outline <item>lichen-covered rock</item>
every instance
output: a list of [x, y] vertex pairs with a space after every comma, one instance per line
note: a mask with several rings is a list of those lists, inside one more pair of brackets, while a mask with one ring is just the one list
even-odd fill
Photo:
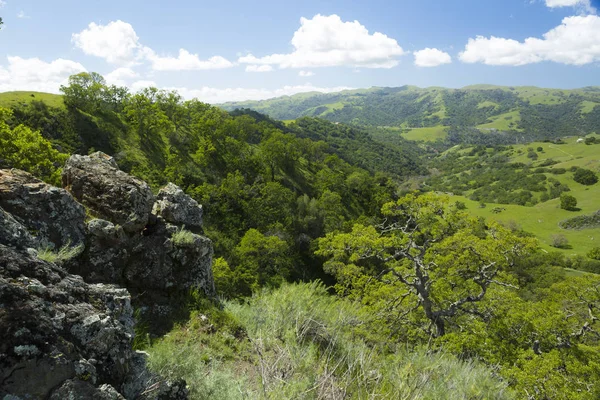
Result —
[[175, 226], [167, 223], [159, 217], [154, 225], [149, 226], [142, 234], [130, 236], [125, 233], [122, 228], [104, 220], [93, 220], [87, 223], [88, 237], [84, 253], [74, 262], [68, 265], [70, 271], [84, 277], [86, 281], [93, 283], [116, 283], [128, 288], [135, 297], [135, 305], [144, 311], [149, 322], [151, 331], [159, 333], [169, 328], [168, 323], [169, 317], [180, 304], [181, 295], [188, 293], [190, 289], [199, 289], [209, 297], [215, 297], [215, 291], [212, 273], [212, 261], [213, 251], [212, 242], [206, 237], [194, 234], [192, 242], [176, 244], [171, 240], [172, 235], [179, 229]]
[[47, 245], [61, 247], [68, 244], [75, 246], [83, 242], [85, 230], [84, 224], [85, 214], [84, 208], [73, 199], [66, 191], [47, 184], [20, 170], [13, 169], [11, 170], [0, 170], [0, 206], [6, 212], [11, 214], [19, 223], [36, 237], [40, 245]]
[[0, 209], [0, 244], [2, 244], [18, 248], [27, 248], [36, 246], [36, 241], [23, 226], [10, 215], [1, 208]]
[[124, 400], [126, 399], [111, 386], [106, 384], [99, 387], [94, 386], [88, 382], [77, 379], [71, 379], [66, 381], [57, 389], [53, 391], [50, 400], [62, 400], [66, 399], [73, 400], [87, 400], [91, 399], [96, 400]]
[[[10, 395], [22, 398], [98, 398], [103, 399], [138, 398], [153, 384], [164, 393], [173, 393], [171, 399], [181, 398], [179, 392], [172, 390], [173, 383], [168, 384], [147, 371], [144, 358], [132, 349], [134, 318], [128, 290], [109, 285], [85, 283], [81, 277], [69, 274], [59, 266], [37, 259], [22, 251], [0, 245], [0, 355], [0, 399]], [[181, 386], [185, 393], [185, 385], [181, 383], [177, 387]], [[74, 397], [64, 395], [72, 393]]]
[[157, 198], [152, 210], [153, 214], [161, 217], [168, 222], [177, 225], [181, 225], [195, 232], [201, 232], [202, 224], [202, 206], [189, 196], [183, 192], [183, 190], [173, 183], [169, 183], [159, 191]]
[[149, 186], [144, 182], [133, 177], [118, 169], [117, 165], [113, 158], [101, 152], [97, 152], [89, 156], [72, 155], [67, 161], [63, 170], [62, 177], [63, 187], [69, 191], [77, 200], [90, 209], [98, 217], [122, 226], [123, 230], [127, 232], [134, 232], [141, 231], [148, 223], [154, 200], [154, 196]]

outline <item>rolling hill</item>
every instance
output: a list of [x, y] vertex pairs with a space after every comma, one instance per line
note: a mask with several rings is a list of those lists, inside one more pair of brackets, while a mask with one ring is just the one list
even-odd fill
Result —
[[393, 88], [377, 87], [324, 94], [320, 93], [305, 93], [266, 100], [228, 103], [219, 105], [224, 109], [249, 108], [269, 115], [273, 118], [283, 120], [293, 120], [303, 116], [319, 117], [332, 121], [372, 127], [378, 127], [400, 132], [408, 139], [432, 141], [443, 138], [450, 127], [462, 127], [477, 128], [481, 133], [510, 132], [535, 139], [554, 138], [571, 135], [582, 135], [600, 131], [600, 88], [596, 87], [568, 90], [531, 87], [505, 87], [489, 85], [475, 85], [456, 90], [437, 87], [423, 88], [408, 86]]

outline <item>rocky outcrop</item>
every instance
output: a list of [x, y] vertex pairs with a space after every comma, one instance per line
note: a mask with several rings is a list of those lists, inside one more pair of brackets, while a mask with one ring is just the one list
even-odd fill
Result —
[[96, 153], [89, 156], [74, 155], [67, 161], [63, 174], [63, 184], [70, 193], [88, 207], [89, 213], [98, 217], [86, 223], [87, 234], [85, 250], [79, 258], [68, 264], [69, 271], [82, 276], [89, 283], [116, 283], [129, 289], [133, 296], [135, 307], [139, 308], [152, 333], [160, 334], [171, 328], [171, 318], [182, 305], [182, 296], [195, 288], [210, 297], [215, 296], [211, 265], [213, 252], [211, 240], [194, 233], [192, 241], [182, 243], [172, 240], [172, 236], [180, 229], [192, 229], [196, 232], [202, 232], [202, 207], [173, 183], [160, 190], [156, 200], [146, 184], [120, 171], [112, 158], [102, 153]]
[[154, 204], [152, 212], [156, 215], [161, 217], [168, 222], [177, 225], [183, 225], [192, 231], [201, 233], [202, 225], [202, 207], [197, 202], [187, 195], [176, 185], [170, 183], [160, 190], [157, 196], [157, 200]]
[[63, 185], [73, 196], [78, 201], [93, 211], [95, 216], [112, 222], [121, 225], [126, 232], [137, 232], [142, 230], [148, 223], [154, 201], [154, 196], [149, 186], [144, 182], [133, 177], [118, 169], [117, 165], [113, 158], [101, 152], [97, 152], [89, 156], [74, 155], [69, 158], [63, 170], [62, 179]]
[[[159, 334], [168, 329], [182, 301], [191, 290], [198, 290], [212, 298], [215, 294], [211, 265], [213, 251], [211, 241], [198, 233], [202, 232], [202, 207], [172, 183], [160, 191], [156, 201], [148, 185], [118, 170], [113, 159], [100, 152], [89, 156], [71, 156], [64, 169], [63, 180], [66, 190], [52, 187], [21, 171], [0, 169], [0, 328], [0, 398], [88, 399], [178, 399], [187, 397], [185, 382], [167, 382], [147, 371], [144, 353], [131, 350], [134, 334], [133, 308], [140, 310], [152, 334]], [[72, 254], [73, 258], [52, 263], [39, 259], [35, 248], [48, 247], [80, 246], [81, 250]], [[194, 231], [181, 240], [175, 235], [185, 227]]]
[[53, 187], [35, 178], [31, 175], [22, 171], [14, 169], [10, 170], [0, 170], [0, 207], [10, 214], [35, 237], [40, 246], [61, 247], [68, 244], [74, 246], [81, 244], [84, 240], [85, 234], [84, 220], [85, 216], [85, 210], [83, 206], [75, 201], [65, 190]]
[[111, 285], [85, 283], [81, 277], [70, 274], [57, 265], [40, 260], [22, 251], [0, 245], [0, 354], [0, 397], [11, 395], [20, 398], [44, 399], [49, 398], [83, 398], [116, 399], [153, 398], [146, 391], [154, 385], [167, 394], [165, 398], [177, 399], [186, 397], [185, 384], [166, 382], [146, 371], [144, 354], [132, 350], [133, 331], [134, 322], [130, 296], [127, 290]]

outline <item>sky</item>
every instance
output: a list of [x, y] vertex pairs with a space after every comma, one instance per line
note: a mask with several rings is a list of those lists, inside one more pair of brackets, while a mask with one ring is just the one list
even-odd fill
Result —
[[59, 93], [60, 84], [66, 84], [69, 76], [84, 71], [101, 73], [109, 84], [129, 87], [133, 92], [149, 86], [178, 91], [185, 98], [196, 98], [209, 103], [263, 99], [309, 91], [329, 92], [352, 88], [412, 85], [423, 87], [438, 86], [456, 88], [477, 84], [571, 88], [600, 85], [600, 0], [344, 0], [293, 1], [114, 0], [92, 1], [70, 0], [0, 0], [0, 15], [4, 22], [0, 34], [0, 91], [29, 90]]

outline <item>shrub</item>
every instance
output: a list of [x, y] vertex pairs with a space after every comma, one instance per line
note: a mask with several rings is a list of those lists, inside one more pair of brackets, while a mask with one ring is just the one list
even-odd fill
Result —
[[551, 246], [557, 248], [567, 248], [568, 246], [568, 240], [564, 234], [553, 234], [551, 237]]
[[592, 185], [598, 182], [598, 178], [596, 174], [592, 171], [587, 169], [582, 168], [578, 168], [574, 173], [573, 178], [575, 181], [581, 184], [586, 185]]
[[560, 205], [561, 209], [567, 210], [571, 211], [576, 209], [577, 203], [577, 199], [573, 196], [563, 193], [560, 197]]
[[582, 215], [559, 222], [559, 226], [564, 229], [580, 230], [581, 229], [591, 229], [595, 228], [600, 227], [600, 210], [590, 215]]
[[466, 204], [465, 203], [460, 201], [456, 201], [455, 205], [457, 210], [466, 210], [467, 208]]
[[587, 253], [587, 257], [592, 259], [595, 260], [599, 260], [600, 262], [600, 247], [595, 247]]

